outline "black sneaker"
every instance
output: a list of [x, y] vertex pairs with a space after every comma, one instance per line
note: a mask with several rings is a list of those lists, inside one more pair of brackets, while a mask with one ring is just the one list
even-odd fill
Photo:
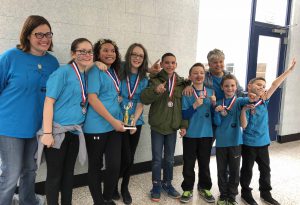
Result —
[[184, 191], [180, 199], [180, 202], [185, 203], [191, 202], [189, 201], [191, 200], [193, 196], [193, 192], [191, 191]]
[[280, 203], [273, 198], [270, 192], [266, 192], [268, 193], [261, 193], [260, 197], [261, 197], [264, 202], [270, 205], [280, 205]]
[[200, 195], [206, 202], [211, 203], [215, 203], [215, 199], [213, 195], [211, 194], [210, 190], [205, 189], [201, 189], [199, 190], [198, 190]]
[[114, 192], [112, 198], [114, 200], [119, 200], [120, 199], [120, 195], [117, 188], [114, 190]]
[[121, 194], [123, 199], [124, 204], [128, 205], [132, 203], [132, 198], [128, 189], [123, 189], [125, 190], [121, 190]]
[[104, 200], [104, 204], [107, 205], [116, 205], [116, 203], [112, 200], [106, 201], [108, 200]]
[[249, 194], [242, 194], [241, 197], [243, 202], [248, 205], [258, 205], [258, 204], [254, 199], [251, 193]]

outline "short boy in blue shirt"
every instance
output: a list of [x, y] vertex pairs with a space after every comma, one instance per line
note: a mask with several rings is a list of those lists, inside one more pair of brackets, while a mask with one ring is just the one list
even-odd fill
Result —
[[203, 197], [208, 203], [214, 203], [215, 199], [210, 192], [212, 185], [209, 166], [210, 160], [210, 156], [213, 140], [212, 120], [211, 115], [212, 106], [216, 101], [213, 90], [206, 87], [203, 84], [205, 77], [205, 72], [204, 65], [200, 63], [195, 63], [189, 71], [189, 78], [193, 84], [193, 96], [183, 96], [182, 101], [182, 115], [184, 120], [187, 120], [189, 125], [187, 129], [185, 128], [181, 129], [181, 134], [183, 137], [183, 158], [184, 162], [183, 169], [183, 174], [184, 180], [181, 185], [184, 192], [181, 197], [180, 201], [184, 203], [189, 202], [192, 197], [195, 178], [195, 174], [194, 170], [196, 159], [198, 160], [199, 171], [198, 174], [198, 188], [199, 192], [207, 192], [210, 197]]
[[[237, 98], [235, 94], [237, 89], [237, 79], [233, 75], [229, 74], [224, 76], [221, 82], [221, 87], [224, 92], [224, 98], [218, 100], [214, 115], [214, 124], [217, 126], [215, 131], [216, 143], [216, 154], [218, 174], [218, 183], [220, 194], [219, 199], [217, 203], [219, 205], [225, 204], [232, 205], [237, 204], [235, 198], [238, 193], [239, 178], [240, 162], [241, 155], [242, 133], [241, 127], [240, 118], [241, 111], [243, 106], [249, 102], [249, 98]], [[227, 176], [229, 170], [229, 178]]]
[[240, 180], [241, 188], [241, 197], [248, 204], [255, 205], [257, 204], [252, 195], [250, 185], [251, 182], [254, 162], [258, 164], [260, 175], [259, 183], [260, 197], [269, 204], [278, 205], [279, 203], [271, 196], [271, 176], [270, 161], [268, 149], [270, 142], [268, 123], [268, 112], [267, 108], [270, 98], [275, 91], [293, 70], [296, 63], [294, 58], [290, 66], [284, 73], [274, 80], [271, 86], [268, 90], [265, 90], [266, 80], [260, 77], [250, 80], [248, 87], [249, 92], [253, 93], [256, 95], [253, 99], [255, 102], [255, 108], [247, 111], [246, 114], [245, 121], [248, 123], [243, 133], [242, 159], [242, 164]]

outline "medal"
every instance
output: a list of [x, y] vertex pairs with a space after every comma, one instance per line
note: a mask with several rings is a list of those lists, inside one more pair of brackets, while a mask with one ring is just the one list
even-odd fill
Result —
[[173, 102], [172, 101], [168, 101], [168, 106], [169, 108], [173, 107]]
[[40, 64], [37, 65], [37, 66], [40, 71], [42, 69], [42, 65]]
[[129, 103], [131, 104], [131, 108], [133, 106], [133, 102], [131, 100], [132, 100], [134, 95], [136, 91], [140, 80], [139, 75], [138, 75], [135, 81], [133, 89], [131, 89], [130, 81], [129, 76], [127, 76], [126, 81], [127, 81], [128, 97], [128, 98], [130, 101]]
[[81, 92], [82, 102], [81, 100], [80, 105], [82, 109], [82, 114], [86, 114], [86, 110], [87, 111], [85, 106], [87, 99], [86, 86], [87, 88], [87, 81], [85, 73], [84, 74], [84, 81], [83, 81], [76, 63], [73, 61], [71, 65], [71, 66], [76, 74], [76, 75], [78, 79], [80, 84]]
[[174, 72], [171, 78], [169, 78], [168, 86], [169, 94], [168, 108], [169, 106], [169, 108], [173, 107], [174, 102], [173, 104], [172, 99], [174, 93], [174, 89], [176, 84], [176, 76]]
[[221, 111], [220, 114], [225, 117], [228, 113], [227, 112], [225, 109]]
[[[256, 107], [262, 104], [263, 102], [263, 100], [261, 99], [253, 105], [255, 106], [253, 107]], [[256, 114], [256, 109], [254, 108], [253, 110], [252, 108], [250, 112], [252, 115]]]
[[129, 101], [128, 104], [132, 109], [133, 106], [133, 102], [131, 101]]

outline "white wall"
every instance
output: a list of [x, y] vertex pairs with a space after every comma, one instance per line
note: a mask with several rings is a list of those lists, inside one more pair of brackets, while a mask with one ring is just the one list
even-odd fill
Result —
[[[69, 59], [69, 51], [71, 42], [78, 37], [85, 37], [89, 39], [93, 42], [100, 38], [110, 38], [115, 40], [124, 56], [128, 46], [134, 42], [141, 42], [147, 49], [150, 56], [151, 62], [154, 62], [166, 52], [173, 52], [177, 57], [178, 65], [177, 72], [187, 77], [188, 69], [195, 61], [196, 54], [199, 0], [100, 0], [52, 0], [48, 1], [36, 0], [1, 0], [0, 11], [0, 53], [7, 49], [15, 46], [18, 42], [19, 34], [22, 26], [27, 16], [34, 14], [41, 15], [50, 21], [54, 35], [54, 54], [62, 64], [66, 63]], [[141, 138], [136, 154], [136, 162], [149, 161], [151, 159], [150, 134], [149, 125], [144, 125]], [[182, 154], [181, 140], [178, 140], [176, 154]], [[82, 167], [77, 164], [76, 173], [81, 173], [86, 171], [86, 167]], [[44, 166], [39, 173], [38, 180], [39, 181], [44, 179]]]
[[280, 130], [279, 134], [284, 136], [285, 135], [300, 133], [300, 108], [299, 110], [300, 100], [299, 86], [300, 78], [300, 41], [299, 37], [300, 29], [300, 0], [293, 0], [291, 26], [290, 30], [288, 51], [287, 62], [287, 66], [293, 57], [297, 59], [296, 69], [291, 76], [289, 76], [284, 85], [283, 90], [283, 94], [281, 110], [281, 117]]

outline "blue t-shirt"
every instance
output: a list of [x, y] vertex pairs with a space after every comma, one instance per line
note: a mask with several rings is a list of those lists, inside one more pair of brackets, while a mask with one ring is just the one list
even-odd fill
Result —
[[[113, 81], [107, 73], [99, 70], [97, 66], [93, 66], [88, 74], [88, 94], [96, 94], [107, 110], [113, 117], [119, 120], [122, 120], [122, 114], [119, 102], [118, 101], [118, 93], [114, 85]], [[88, 109], [86, 119], [84, 125], [84, 132], [92, 134], [95, 133], [105, 133], [114, 130], [111, 124], [107, 121], [95, 111], [91, 105], [90, 105]], [[108, 69], [112, 72], [112, 67]]]
[[[68, 125], [78, 125], [83, 123], [85, 119], [85, 115], [82, 112], [82, 108], [80, 104], [82, 101], [82, 94], [79, 80], [75, 72], [69, 63], [66, 65], [62, 66], [54, 72], [52, 73], [47, 82], [47, 89], [46, 96], [55, 99], [56, 101], [54, 105], [54, 116], [53, 121], [61, 125], [67, 126]], [[83, 83], [85, 83], [84, 73], [80, 73]]]
[[[247, 98], [237, 98], [231, 109], [226, 111], [227, 112], [227, 116], [222, 116], [219, 112], [215, 112], [214, 117], [214, 123], [217, 127], [215, 132], [216, 142], [216, 147], [223, 147], [238, 146], [242, 144], [243, 144], [242, 133], [242, 129], [240, 123], [240, 116], [242, 107], [248, 103], [249, 103], [249, 99]], [[225, 99], [224, 105], [228, 107], [232, 100], [232, 98], [228, 98], [230, 99]], [[217, 101], [217, 106], [223, 104], [223, 99]]]
[[[140, 100], [140, 95], [143, 90], [147, 87], [148, 83], [148, 79], [146, 77], [141, 80], [140, 81], [137, 88], [135, 93], [134, 94], [132, 99], [130, 100], [129, 99], [129, 95], [127, 85], [127, 81], [125, 77], [125, 79], [121, 81], [120, 91], [120, 95], [121, 95], [123, 100], [122, 101], [120, 104], [121, 106], [122, 112], [124, 115], [125, 110], [124, 107], [128, 105], [129, 101], [131, 101], [133, 104], [132, 108], [128, 111], [129, 116], [130, 116], [135, 113], [137, 103], [141, 103]], [[137, 78], [137, 74], [131, 74], [130, 78], [129, 76], [130, 82], [131, 92], [132, 92]], [[136, 123], [136, 125], [143, 125], [144, 123], [142, 113]]]
[[215, 92], [215, 95], [217, 100], [225, 98], [224, 97], [224, 93], [222, 89], [221, 90], [221, 85], [222, 77], [220, 77], [212, 76], [213, 82], [213, 88]]
[[269, 102], [269, 99], [265, 101], [263, 101], [263, 103], [255, 108], [255, 114], [251, 114], [251, 113], [248, 109], [247, 112], [246, 111], [248, 123], [246, 128], [243, 133], [243, 140], [245, 145], [250, 146], [265, 146], [270, 144], [269, 128], [268, 119], [268, 111], [267, 107]]
[[[185, 137], [194, 138], [212, 137], [213, 135], [212, 127], [211, 108], [211, 104], [210, 97], [213, 93], [213, 89], [206, 88], [207, 96], [208, 97], [204, 98], [203, 103], [201, 106], [197, 107], [196, 112], [194, 112], [192, 116], [189, 120], [189, 125], [187, 131], [187, 133]], [[182, 99], [182, 108], [183, 112], [191, 108], [196, 100], [196, 98], [193, 94], [192, 96], [183, 96]], [[199, 90], [196, 91], [199, 97]]]
[[46, 89], [46, 82], [50, 74], [60, 66], [56, 58], [47, 52], [44, 56], [36, 56], [16, 48], [13, 48], [0, 55], [0, 135], [4, 136], [20, 138], [30, 138], [34, 137], [36, 133], [41, 126], [44, 101]]

